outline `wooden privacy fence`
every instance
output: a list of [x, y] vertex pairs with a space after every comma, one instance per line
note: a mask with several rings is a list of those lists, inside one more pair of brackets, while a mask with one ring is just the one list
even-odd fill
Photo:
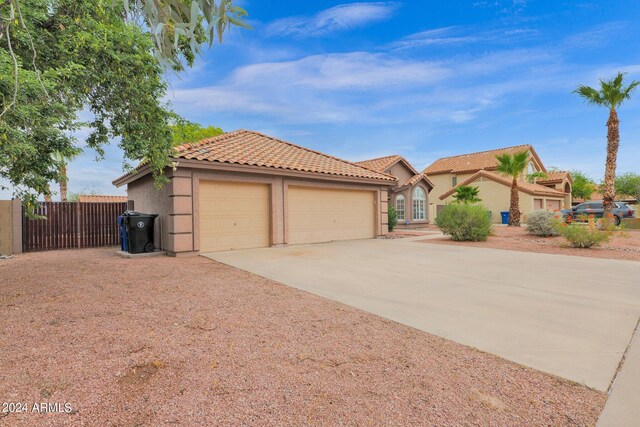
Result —
[[35, 211], [36, 215], [44, 217], [44, 219], [31, 219], [27, 217], [24, 207], [22, 215], [23, 251], [27, 252], [90, 247], [115, 246], [119, 245], [119, 228], [117, 224], [117, 216], [123, 213], [127, 207], [126, 202], [95, 203], [59, 202], [40, 202]]

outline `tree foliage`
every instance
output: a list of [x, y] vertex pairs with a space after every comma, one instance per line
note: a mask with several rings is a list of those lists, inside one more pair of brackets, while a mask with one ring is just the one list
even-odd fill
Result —
[[125, 0], [124, 5], [131, 19], [135, 21], [141, 18], [153, 37], [155, 55], [161, 63], [178, 70], [182, 69], [184, 59], [191, 60], [198, 54], [201, 44], [207, 40], [210, 46], [216, 38], [220, 43], [224, 33], [231, 25], [251, 29], [250, 25], [245, 21], [247, 13], [243, 8], [234, 5], [232, 0]]
[[640, 200], [640, 175], [635, 173], [626, 173], [616, 177], [615, 182], [616, 193], [620, 195], [626, 195], [635, 197], [638, 200]]
[[[127, 160], [138, 161], [147, 158], [157, 177], [165, 166], [171, 147], [171, 135], [167, 123], [173, 115], [161, 101], [166, 89], [160, 65], [152, 53], [152, 38], [139, 27], [122, 20], [123, 5], [97, 0], [28, 0], [19, 2], [23, 9], [2, 10], [4, 36], [0, 41], [0, 110], [4, 112], [0, 120], [0, 175], [14, 187], [15, 195], [33, 203], [36, 194], [49, 194], [49, 182], [61, 182], [61, 162], [78, 154], [80, 150], [73, 132], [84, 126], [89, 132], [85, 144], [102, 156], [104, 144], [117, 137]], [[76, 116], [82, 111], [92, 117], [83, 122]], [[8, 20], [18, 13], [21, 19]]]
[[577, 199], [588, 200], [590, 199], [592, 194], [596, 191], [596, 185], [595, 181], [582, 172], [577, 170], [571, 170], [570, 173], [573, 181], [572, 190], [572, 197]]
[[197, 142], [203, 139], [213, 137], [222, 134], [223, 130], [219, 127], [211, 126], [204, 127], [199, 124], [180, 119], [170, 125], [172, 140], [174, 146], [184, 143], [193, 142]]

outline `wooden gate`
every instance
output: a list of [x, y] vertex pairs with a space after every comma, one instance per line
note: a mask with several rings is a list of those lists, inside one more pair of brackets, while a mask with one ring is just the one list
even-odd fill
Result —
[[27, 217], [24, 208], [22, 213], [23, 231], [23, 251], [27, 252], [90, 247], [115, 246], [119, 245], [119, 228], [117, 224], [117, 216], [126, 210], [127, 206], [126, 202], [96, 203], [58, 202], [40, 202], [34, 212], [42, 219], [31, 219]]

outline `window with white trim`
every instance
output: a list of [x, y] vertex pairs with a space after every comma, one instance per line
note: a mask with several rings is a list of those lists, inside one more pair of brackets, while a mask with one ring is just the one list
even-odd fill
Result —
[[397, 219], [400, 221], [404, 221], [405, 219], [405, 198], [403, 195], [399, 195], [397, 196], [396, 197], [396, 205], [395, 207], [397, 215]]
[[412, 207], [413, 207], [412, 217], [414, 221], [426, 220], [426, 194], [424, 190], [420, 187], [416, 187], [413, 192], [413, 203]]

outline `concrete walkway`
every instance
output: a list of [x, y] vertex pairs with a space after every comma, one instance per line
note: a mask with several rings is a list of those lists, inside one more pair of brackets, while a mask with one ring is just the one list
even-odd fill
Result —
[[628, 350], [622, 368], [613, 386], [611, 393], [603, 411], [598, 421], [597, 427], [635, 427], [640, 425], [640, 329], [637, 328]]
[[207, 254], [211, 258], [286, 284], [377, 314], [384, 317], [586, 385], [606, 392], [614, 375], [640, 315], [640, 263], [635, 262], [422, 243], [423, 237], [393, 240], [366, 240], [248, 250]]

